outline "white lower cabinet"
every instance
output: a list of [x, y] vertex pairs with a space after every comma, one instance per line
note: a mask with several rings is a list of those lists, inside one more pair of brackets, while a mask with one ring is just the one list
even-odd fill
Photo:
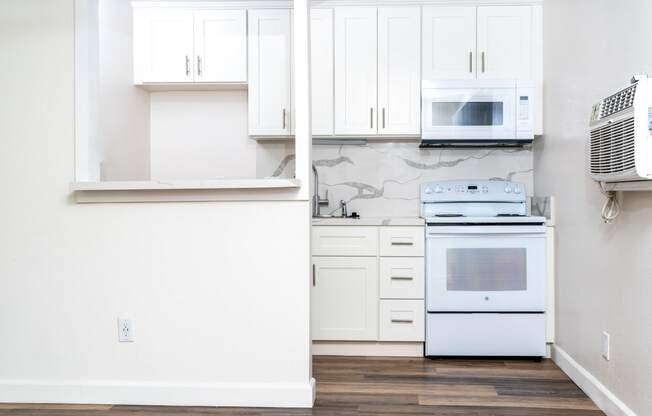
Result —
[[314, 340], [376, 340], [378, 336], [378, 273], [377, 269], [378, 261], [376, 257], [313, 257], [312, 316], [312, 336]]
[[381, 257], [379, 263], [379, 277], [380, 297], [383, 299], [423, 299], [425, 291], [424, 279], [425, 271], [424, 257], [412, 257], [408, 258], [392, 257]]
[[314, 341], [373, 341], [387, 344], [399, 342], [423, 343], [425, 314], [424, 305], [424, 278], [425, 268], [423, 250], [424, 228], [420, 226], [401, 227], [393, 226], [314, 226], [313, 230], [312, 323], [312, 337]]
[[424, 305], [424, 300], [412, 300], [403, 299], [399, 300], [381, 300], [379, 311], [379, 341], [424, 341], [424, 324], [425, 320]]

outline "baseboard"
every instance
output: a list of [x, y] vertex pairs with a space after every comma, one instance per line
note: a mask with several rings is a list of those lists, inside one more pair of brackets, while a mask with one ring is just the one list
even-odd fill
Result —
[[158, 382], [94, 381], [0, 380], [0, 403], [46, 403], [89, 404], [191, 406], [244, 407], [276, 407], [309, 408], [313, 406], [315, 395], [315, 380], [311, 379], [308, 383], [165, 383]]
[[563, 349], [555, 345], [552, 350], [552, 359], [587, 395], [607, 416], [637, 416], [636, 413], [629, 408], [588, 371], [577, 362]]
[[424, 356], [423, 342], [379, 342], [371, 341], [367, 342], [359, 341], [313, 341], [312, 350], [313, 355], [359, 356], [420, 357]]

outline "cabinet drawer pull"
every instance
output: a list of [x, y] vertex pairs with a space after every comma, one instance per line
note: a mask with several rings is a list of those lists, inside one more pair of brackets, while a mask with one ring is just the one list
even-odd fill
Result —
[[382, 110], [382, 128], [385, 129], [386, 124], [385, 120], [385, 116], [386, 110], [384, 107]]
[[201, 76], [202, 74], [202, 61], [201, 56], [197, 56], [197, 70], [198, 76]]
[[482, 71], [484, 74], [485, 70], [485, 52], [482, 52]]
[[410, 319], [392, 319], [391, 322], [394, 323], [413, 323], [414, 321]]
[[374, 107], [370, 108], [370, 128], [374, 129], [373, 128], [373, 108]]
[[415, 244], [412, 242], [402, 242], [394, 241], [390, 243], [392, 244], [390, 245], [397, 246], [411, 246]]
[[188, 55], [186, 55], [185, 58], [185, 64], [186, 76], [189, 76], [190, 74], [190, 59]]
[[315, 264], [312, 264], [312, 285], [315, 286], [316, 286], [316, 268]]
[[282, 113], [282, 127], [284, 131], [286, 128], [286, 110], [287, 109], [283, 108]]
[[469, 72], [472, 73], [473, 71], [473, 53], [471, 50], [469, 53]]
[[413, 277], [403, 276], [391, 276], [391, 280], [414, 280], [414, 278]]

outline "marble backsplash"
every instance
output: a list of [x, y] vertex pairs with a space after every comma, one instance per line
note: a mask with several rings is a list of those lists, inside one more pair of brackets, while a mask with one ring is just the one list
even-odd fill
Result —
[[[347, 201], [350, 212], [356, 211], [362, 216], [419, 216], [419, 184], [430, 181], [460, 179], [483, 179], [510, 180], [523, 183], [526, 187], [528, 194], [532, 196], [533, 184], [533, 160], [531, 147], [515, 148], [431, 149], [419, 149], [416, 142], [371, 142], [366, 145], [357, 146], [347, 145], [319, 145], [313, 147], [313, 159], [319, 173], [319, 184], [321, 197], [328, 189], [329, 207], [322, 207], [322, 213], [339, 214], [339, 200]], [[267, 175], [281, 177], [290, 175], [293, 169], [293, 155], [286, 154]]]

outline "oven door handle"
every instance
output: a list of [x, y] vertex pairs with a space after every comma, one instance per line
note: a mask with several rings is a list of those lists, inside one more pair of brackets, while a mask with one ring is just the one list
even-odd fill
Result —
[[477, 235], [481, 236], [492, 235], [505, 235], [509, 234], [522, 236], [545, 237], [546, 225], [508, 225], [496, 226], [492, 225], [488, 226], [461, 225], [459, 226], [427, 226], [427, 234], [429, 238], [431, 237], [435, 238], [439, 236], [444, 237], [448, 237], [451, 235]]

